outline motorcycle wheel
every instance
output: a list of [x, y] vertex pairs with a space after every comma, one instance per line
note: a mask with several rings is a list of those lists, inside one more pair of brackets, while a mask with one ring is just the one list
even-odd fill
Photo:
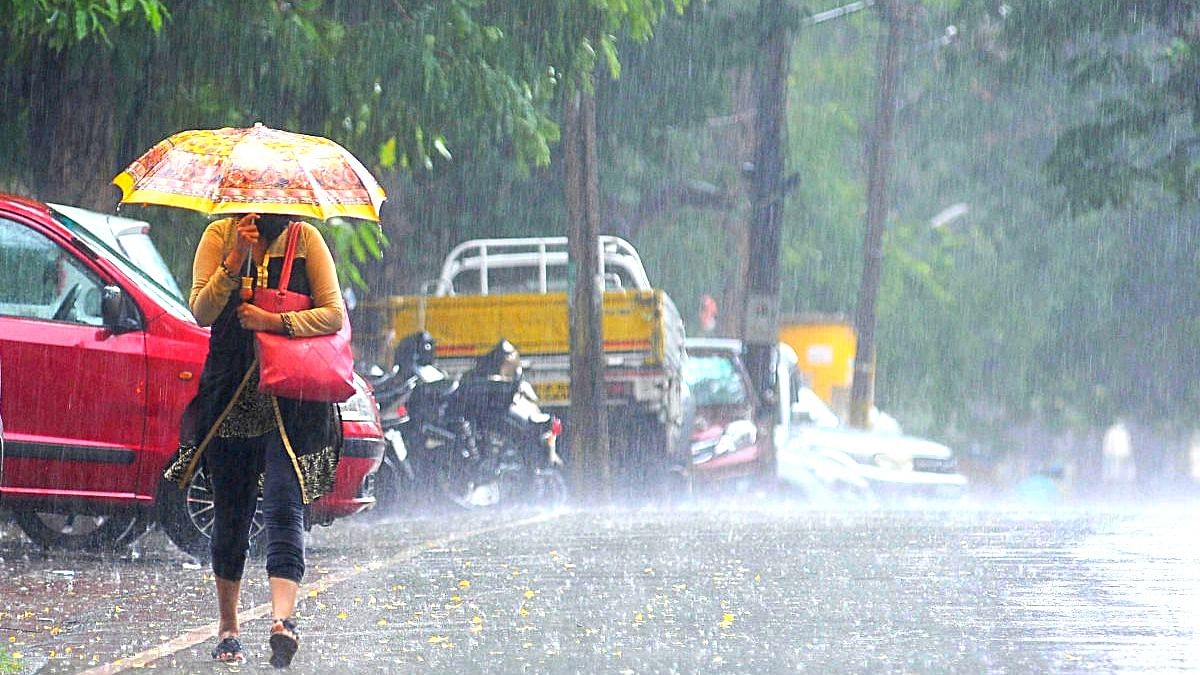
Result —
[[450, 471], [440, 471], [437, 476], [438, 487], [443, 497], [451, 504], [466, 510], [479, 510], [500, 507], [503, 503], [504, 492], [498, 479], [485, 483], [478, 483], [456, 475], [451, 475]]
[[[157, 499], [159, 523], [172, 542], [183, 551], [199, 559], [208, 559], [210, 555], [211, 533], [214, 517], [211, 483], [202, 465], [196, 471], [186, 488], [180, 488], [177, 484], [164, 480], [160, 482]], [[252, 555], [262, 554], [266, 547], [265, 524], [262, 508], [261, 493], [258, 498], [250, 530], [250, 551]]]
[[551, 467], [537, 470], [532, 477], [533, 484], [530, 499], [536, 507], [555, 508], [562, 506], [568, 501], [569, 493], [565, 477], [559, 469]]
[[375, 477], [375, 491], [376, 503], [371, 512], [377, 515], [385, 516], [405, 511], [413, 501], [413, 474], [395, 455], [393, 451], [389, 448], [385, 453]]
[[13, 516], [18, 525], [29, 538], [43, 547], [73, 550], [94, 550], [115, 551], [124, 549], [148, 529], [149, 523], [132, 512], [106, 515], [71, 514], [37, 511], [17, 511]]

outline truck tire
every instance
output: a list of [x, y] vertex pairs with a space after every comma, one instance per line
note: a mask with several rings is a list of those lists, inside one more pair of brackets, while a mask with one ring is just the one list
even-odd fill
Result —
[[655, 415], [640, 413], [629, 417], [619, 425], [610, 425], [610, 429], [621, 431], [613, 435], [614, 445], [613, 455], [618, 477], [617, 492], [623, 496], [635, 500], [649, 499], [655, 501], [672, 498], [687, 490], [687, 482], [679, 479], [684, 475], [674, 461], [673, 444], [678, 443], [673, 425], [662, 421]]

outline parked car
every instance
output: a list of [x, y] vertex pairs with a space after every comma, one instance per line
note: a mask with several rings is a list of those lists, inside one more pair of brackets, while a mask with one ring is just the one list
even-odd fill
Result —
[[753, 384], [742, 360], [743, 346], [739, 340], [715, 338], [686, 338], [685, 345], [688, 357], [684, 367], [684, 378], [692, 399], [690, 428], [691, 448], [691, 480], [697, 488], [733, 481], [758, 480], [774, 476], [774, 453], [772, 433], [762, 409], [764, 403]]
[[781, 344], [777, 350], [776, 395], [781, 404], [777, 464], [780, 483], [802, 490], [812, 496], [840, 498], [851, 496], [872, 502], [914, 498], [960, 498], [966, 495], [969, 481], [958, 471], [954, 453], [948, 446], [934, 441], [903, 434], [891, 417], [881, 417], [883, 430], [860, 430], [846, 426], [821, 398], [806, 385], [796, 366], [796, 354], [786, 345]]
[[[208, 347], [209, 331], [197, 324], [149, 239], [147, 224], [68, 207], [56, 207], [14, 196], [0, 195], [0, 364], [5, 374], [0, 393], [4, 405], [6, 457], [0, 491], [0, 504], [11, 511], [28, 537], [43, 545], [76, 548], [117, 547], [128, 543], [158, 521], [181, 549], [203, 556], [207, 548], [207, 482], [201, 471], [185, 492], [160, 479], [178, 447], [179, 423], [184, 406], [194, 396]], [[367, 383], [359, 378], [357, 394], [341, 406], [345, 443], [334, 492], [312, 503], [309, 524], [325, 524], [373, 505], [372, 478], [384, 451], [377, 407]]]
[[[4, 438], [3, 411], [3, 403], [2, 396], [0, 396], [0, 484], [3, 484], [4, 466], [4, 457], [5, 453]], [[2, 391], [3, 382], [0, 376], [0, 391]]]

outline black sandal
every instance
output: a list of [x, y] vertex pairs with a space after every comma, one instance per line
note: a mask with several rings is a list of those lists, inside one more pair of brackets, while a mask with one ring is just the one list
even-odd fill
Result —
[[238, 637], [234, 636], [228, 636], [220, 640], [211, 653], [213, 659], [220, 662], [237, 663], [245, 662], [245, 658], [242, 645]]
[[269, 642], [271, 650], [270, 664], [276, 668], [285, 668], [289, 666], [299, 646], [299, 637], [296, 623], [289, 619], [276, 619], [271, 628]]

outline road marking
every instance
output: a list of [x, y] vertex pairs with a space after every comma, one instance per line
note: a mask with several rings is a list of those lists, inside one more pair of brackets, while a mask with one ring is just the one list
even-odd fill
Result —
[[[382, 562], [374, 561], [357, 569], [351, 568], [325, 575], [313, 582], [302, 586], [298, 594], [298, 602], [313, 592], [322, 593], [334, 586], [364, 573], [392, 566], [426, 551], [442, 547], [454, 542], [503, 530], [519, 528], [552, 520], [562, 515], [564, 511], [555, 511], [529, 518], [453, 534], [415, 544], [404, 549]], [[159, 659], [176, 653], [216, 637], [219, 623], [215, 622], [192, 628], [172, 639], [126, 658], [120, 658], [84, 671], [79, 675], [109, 675], [131, 669], [140, 669]], [[243, 624], [268, 616], [272, 611], [269, 601], [244, 611], [239, 611], [239, 622]]]

